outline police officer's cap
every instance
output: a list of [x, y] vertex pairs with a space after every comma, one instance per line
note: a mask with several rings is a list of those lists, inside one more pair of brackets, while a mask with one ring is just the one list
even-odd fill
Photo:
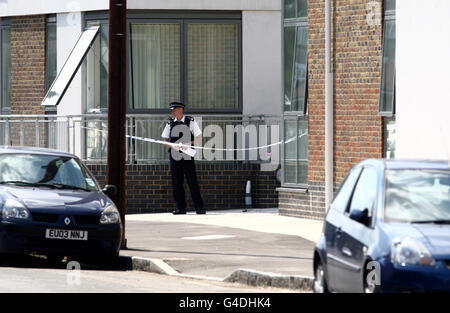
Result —
[[185, 104], [184, 104], [180, 102], [171, 102], [170, 105], [170, 109], [172, 110], [179, 107], [184, 108], [185, 108]]

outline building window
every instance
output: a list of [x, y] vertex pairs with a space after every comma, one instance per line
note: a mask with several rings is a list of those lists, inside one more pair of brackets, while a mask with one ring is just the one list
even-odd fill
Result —
[[[142, 113], [167, 114], [168, 104], [173, 101], [182, 101], [186, 103], [188, 113], [242, 113], [241, 78], [241, 14], [234, 12], [221, 12], [195, 13], [174, 11], [166, 14], [150, 11], [139, 10], [127, 12], [127, 105], [129, 113]], [[86, 71], [86, 113], [107, 112], [108, 76], [108, 12], [88, 12], [85, 16], [87, 26], [100, 26], [100, 34], [90, 48], [85, 61]], [[89, 160], [103, 159], [106, 154], [106, 135], [101, 130], [106, 129], [106, 121], [99, 119], [88, 123], [86, 134], [86, 155]], [[138, 137], [159, 138], [161, 134], [163, 125], [158, 117], [134, 117], [129, 128]], [[129, 148], [134, 150], [137, 161], [160, 159], [167, 152], [163, 146], [155, 147], [146, 142], [135, 141]]]
[[384, 117], [384, 136], [385, 158], [393, 158], [395, 154], [395, 143], [394, 139], [395, 133], [395, 38], [396, 25], [395, 18], [395, 0], [385, 0], [384, 3], [383, 39], [383, 49], [381, 75], [381, 80], [379, 106], [379, 114]]
[[299, 17], [307, 17], [307, 15], [308, 5], [307, 0], [285, 0], [284, 3], [284, 18], [287, 19]]
[[139, 112], [157, 112], [157, 110], [167, 110], [168, 103], [181, 100], [188, 105], [187, 109], [191, 112], [233, 112], [240, 113], [241, 109], [240, 100], [240, 21], [234, 21], [220, 22], [208, 20], [195, 21], [191, 20], [156, 22], [141, 22], [131, 20], [130, 25], [130, 102], [129, 106], [132, 111]]
[[50, 87], [55, 79], [57, 75], [57, 38], [56, 31], [57, 33], [56, 22], [56, 17], [52, 16], [47, 18], [46, 31], [46, 60], [45, 67], [46, 65], [45, 72], [45, 91], [47, 92]]
[[[168, 104], [173, 101], [181, 101], [187, 104], [187, 113], [242, 113], [241, 78], [241, 14], [234, 12], [223, 12], [195, 13], [175, 11], [166, 14], [154, 11], [137, 10], [128, 12], [127, 39], [127, 84], [128, 113], [167, 113]], [[104, 111], [107, 107], [108, 21], [107, 12], [89, 12], [86, 16], [86, 25], [101, 25], [101, 37], [97, 38], [88, 55], [86, 63], [87, 73], [87, 112]]]
[[384, 10], [387, 11], [395, 11], [396, 4], [396, 0], [385, 0], [384, 3]]
[[394, 158], [395, 158], [395, 133], [396, 129], [395, 116], [391, 117], [385, 117], [384, 120], [383, 131], [385, 158], [389, 159]]
[[180, 39], [181, 29], [180, 24], [173, 24], [167, 23], [163, 24], [145, 23], [132, 23], [130, 26], [130, 48], [131, 64], [130, 68], [131, 74], [130, 88], [131, 102], [131, 108], [136, 109], [166, 109], [168, 105], [171, 101], [180, 101], [180, 79], [181, 75], [180, 68]]
[[307, 186], [308, 178], [308, 121], [307, 116], [293, 115], [285, 115], [284, 118], [284, 185], [289, 186], [287, 185]]
[[[385, 10], [383, 29], [383, 54], [382, 58], [381, 81], [379, 108], [380, 113], [390, 116], [395, 113], [395, 27], [395, 10]], [[391, 7], [386, 4], [396, 1], [386, 1], [385, 7]]]
[[[160, 19], [158, 13], [149, 13], [141, 12], [129, 19], [129, 110], [134, 113], [167, 113], [169, 103], [173, 101], [181, 101], [187, 104], [187, 112], [192, 113], [241, 113], [241, 55], [240, 14], [214, 13], [218, 18], [210, 18], [208, 14], [192, 14], [181, 11], [175, 19], [168, 18]], [[137, 137], [160, 138], [162, 123], [154, 118], [135, 118], [134, 131]], [[165, 157], [166, 149], [162, 146], [152, 145], [147, 142], [135, 141], [136, 161], [158, 160]]]
[[283, 186], [307, 187], [308, 181], [308, 131], [307, 98], [307, 83], [308, 77], [307, 73], [308, 39], [307, 0], [285, 0], [284, 5], [284, 118], [284, 143], [283, 174]]
[[301, 25], [303, 26], [285, 27], [285, 95], [284, 112], [289, 111], [305, 113], [306, 107], [307, 75], [307, 61], [308, 27]]
[[85, 60], [86, 68], [86, 113], [98, 113], [102, 111], [107, 111], [108, 97], [108, 33], [109, 33], [107, 21], [87, 21], [87, 27], [99, 26], [99, 34], [94, 41], [90, 48]]
[[[97, 113], [106, 113], [108, 105], [108, 71], [109, 49], [109, 24], [105, 15], [104, 18], [99, 20], [89, 20], [85, 22], [88, 27], [99, 27], [99, 33], [93, 42], [86, 56], [85, 62], [86, 70], [86, 113], [90, 114]], [[107, 155], [107, 127], [107, 119], [103, 118], [90, 118], [86, 125], [86, 132], [85, 151], [87, 160], [103, 160]]]
[[187, 28], [187, 100], [191, 108], [214, 110], [212, 109], [233, 110], [238, 110], [239, 75], [238, 66], [239, 62], [238, 57], [238, 29], [237, 24], [188, 23]]
[[9, 25], [0, 25], [0, 55], [1, 61], [0, 65], [1, 73], [0, 81], [1, 87], [1, 99], [1, 114], [8, 113], [10, 109], [10, 95], [11, 73], [11, 64], [10, 41], [10, 29]]

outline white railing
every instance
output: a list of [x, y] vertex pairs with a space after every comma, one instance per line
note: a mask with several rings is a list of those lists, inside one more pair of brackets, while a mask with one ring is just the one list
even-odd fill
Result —
[[[87, 162], [105, 162], [107, 157], [107, 114], [85, 114], [68, 116], [54, 115], [0, 115], [0, 144], [4, 145], [41, 147], [55, 149], [75, 154]], [[281, 128], [281, 116], [273, 115], [194, 115], [194, 119], [197, 120], [204, 134], [203, 145], [222, 149], [214, 150], [204, 150], [200, 160], [228, 161], [243, 160], [266, 162], [267, 158], [261, 153], [254, 151], [243, 151], [247, 147], [266, 145], [282, 139]], [[168, 120], [168, 115], [127, 114], [126, 122], [127, 136], [127, 164], [162, 162], [167, 160], [167, 148], [161, 144], [144, 141], [137, 138], [147, 138], [161, 140], [161, 134]], [[280, 150], [278, 146], [267, 148], [269, 154], [276, 153], [279, 161]], [[241, 130], [237, 129], [242, 126]]]

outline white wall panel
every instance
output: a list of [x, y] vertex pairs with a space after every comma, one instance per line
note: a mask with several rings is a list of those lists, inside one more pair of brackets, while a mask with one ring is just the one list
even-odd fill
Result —
[[396, 158], [407, 158], [450, 159], [450, 17], [450, 0], [397, 0], [396, 15], [397, 22], [396, 35], [396, 146]]

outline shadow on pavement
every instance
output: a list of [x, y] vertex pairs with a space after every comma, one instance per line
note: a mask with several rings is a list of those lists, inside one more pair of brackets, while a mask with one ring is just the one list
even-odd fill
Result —
[[[72, 270], [77, 269], [82, 270], [103, 271], [126, 271], [132, 269], [131, 260], [124, 258], [119, 258], [112, 260], [101, 260], [93, 258], [72, 258], [50, 257], [38, 255], [22, 254], [15, 254], [11, 255], [0, 255], [0, 267], [28, 268], [37, 269], [57, 269]], [[72, 262], [78, 262], [76, 263], [70, 263]]]

